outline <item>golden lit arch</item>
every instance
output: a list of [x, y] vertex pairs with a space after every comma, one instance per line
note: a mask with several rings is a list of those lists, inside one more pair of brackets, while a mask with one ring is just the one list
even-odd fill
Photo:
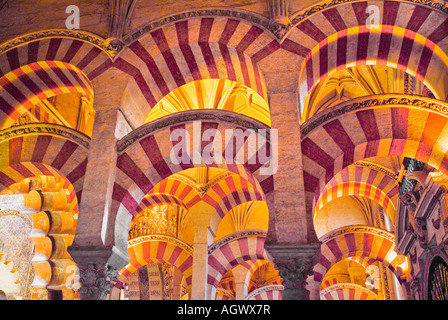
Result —
[[204, 79], [190, 82], [173, 90], [157, 103], [151, 110], [146, 118], [145, 123], [153, 121], [166, 115], [182, 111], [203, 109], [222, 110], [231, 111], [248, 116], [270, 126], [270, 116], [268, 104], [259, 94], [252, 89], [235, 81], [231, 81], [226, 79]]

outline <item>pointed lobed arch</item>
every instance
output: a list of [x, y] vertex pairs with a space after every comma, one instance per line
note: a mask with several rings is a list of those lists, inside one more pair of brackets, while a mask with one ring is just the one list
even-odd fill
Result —
[[[225, 153], [230, 154], [229, 149], [232, 143], [226, 144], [224, 139], [217, 139], [217, 131], [224, 138], [226, 129], [256, 130], [263, 129], [269, 132], [268, 128], [259, 122], [244, 116], [224, 111], [208, 111], [202, 110], [191, 113], [183, 112], [167, 116], [147, 124], [135, 130], [118, 142], [117, 146], [118, 154], [116, 179], [112, 196], [115, 215], [115, 231], [116, 245], [126, 246], [129, 224], [139, 205], [144, 196], [152, 190], [159, 182], [175, 173], [194, 167], [206, 166], [203, 161], [194, 164], [190, 157], [186, 163], [174, 164], [170, 156], [171, 151], [179, 140], [171, 141], [169, 136], [173, 130], [179, 129], [192, 139], [198, 132], [201, 136], [204, 131], [211, 128], [215, 129], [214, 143], [221, 143], [221, 150]], [[210, 163], [208, 166], [222, 168], [235, 174], [252, 186], [254, 190], [260, 194], [264, 194], [272, 189], [272, 174], [262, 175], [263, 169], [269, 166], [269, 162], [264, 161], [260, 162], [262, 152], [270, 148], [269, 141], [265, 136], [257, 135], [261, 142], [258, 148], [248, 147], [249, 139], [242, 143], [239, 150], [233, 149], [231, 163], [223, 162]], [[189, 154], [192, 155], [194, 150], [201, 155], [208, 143], [196, 144], [191, 140]], [[237, 155], [243, 155], [246, 162], [239, 163]], [[247, 198], [243, 193], [242, 200]]]
[[395, 202], [399, 193], [399, 189], [395, 179], [388, 174], [370, 167], [355, 165], [350, 165], [339, 172], [326, 184], [322, 191], [316, 192], [314, 215], [328, 203], [337, 198], [347, 196], [360, 196], [368, 198], [378, 203], [388, 214], [393, 224], [395, 219]]
[[397, 94], [393, 95], [385, 94], [354, 99], [316, 115], [304, 124], [302, 128], [302, 147], [304, 168], [305, 190], [313, 194], [323, 185], [327, 184], [337, 172], [359, 160], [379, 156], [403, 156], [413, 158], [426, 163], [446, 173], [448, 162], [446, 141], [448, 132], [445, 128], [447, 122], [446, 103], [438, 100], [417, 96], [409, 96]]

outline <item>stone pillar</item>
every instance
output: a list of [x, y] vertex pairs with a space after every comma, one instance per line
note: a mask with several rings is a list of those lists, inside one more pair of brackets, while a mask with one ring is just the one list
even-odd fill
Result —
[[274, 203], [273, 210], [270, 210], [270, 228], [269, 232], [275, 233], [275, 242], [296, 243], [305, 243], [308, 239], [307, 221], [305, 197], [305, 193], [303, 179], [303, 169], [301, 149], [301, 141], [298, 108], [298, 98], [296, 93], [293, 92], [270, 94], [271, 126], [273, 130], [278, 130], [278, 167], [277, 171], [274, 175], [274, 186], [273, 199]]
[[283, 280], [284, 290], [282, 294], [282, 300], [306, 300], [310, 299], [310, 293], [305, 289], [307, 276], [312, 274], [312, 270], [320, 250], [320, 245], [317, 241], [314, 231], [311, 217], [307, 213], [303, 175], [303, 165], [302, 160], [298, 94], [294, 92], [270, 93], [271, 128], [278, 130], [278, 169], [274, 176], [274, 191], [269, 199], [270, 220], [268, 234], [265, 247], [273, 259], [274, 264]]
[[88, 157], [88, 162], [85, 175], [83, 187], [82, 199], [80, 203], [80, 210], [75, 239], [75, 243], [79, 245], [105, 245], [113, 243], [113, 227], [109, 226], [110, 207], [112, 202], [112, 194], [115, 175], [117, 154], [116, 150], [117, 132], [120, 120], [120, 114], [118, 110], [114, 109], [102, 109], [97, 110]]
[[207, 231], [210, 219], [210, 210], [204, 203], [199, 203], [191, 209], [191, 214], [194, 233], [192, 277], [191, 300], [201, 300], [214, 299], [214, 297], [207, 297], [207, 285], [208, 263], [208, 250]]
[[248, 270], [244, 267], [240, 265], [236, 265], [232, 270], [234, 278], [235, 284], [235, 300], [245, 300], [247, 293], [246, 283], [246, 279], [248, 274]]
[[80, 203], [80, 210], [74, 242], [68, 249], [69, 253], [77, 264], [80, 272], [81, 291], [81, 299], [104, 299], [109, 288], [110, 280], [116, 278], [116, 273], [129, 262], [127, 252], [120, 251], [114, 244], [114, 234], [115, 220], [111, 214], [111, 209], [113, 186], [115, 180], [116, 160], [117, 156], [116, 149], [116, 141], [128, 132], [128, 128], [119, 110], [114, 108], [96, 108], [96, 113], [94, 127], [88, 155], [88, 160], [83, 187], [82, 199]]

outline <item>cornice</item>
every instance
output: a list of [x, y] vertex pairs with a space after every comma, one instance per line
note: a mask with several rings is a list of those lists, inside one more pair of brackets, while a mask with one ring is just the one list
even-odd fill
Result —
[[233, 112], [224, 110], [197, 110], [191, 111], [189, 110], [167, 115], [154, 121], [145, 124], [132, 131], [117, 142], [117, 152], [119, 153], [123, 152], [137, 141], [141, 140], [145, 137], [155, 133], [160, 130], [167, 128], [171, 126], [196, 121], [208, 121], [225, 122], [233, 124], [236, 127], [241, 127], [254, 130], [260, 134], [264, 134], [258, 131], [264, 129], [266, 134], [266, 138], [269, 142], [269, 136], [270, 128], [264, 124], [254, 119], [241, 114], [237, 114]]
[[256, 13], [240, 9], [225, 7], [210, 7], [194, 10], [184, 11], [169, 15], [153, 20], [146, 24], [138, 28], [131, 31], [123, 37], [122, 41], [127, 45], [137, 40], [143, 36], [155, 30], [179, 21], [190, 19], [208, 17], [220, 17], [238, 19], [256, 25], [272, 34], [275, 38], [276, 36], [274, 32], [275, 28], [273, 24], [265, 17]]
[[255, 237], [266, 237], [267, 233], [267, 231], [263, 229], [248, 229], [246, 230], [238, 231], [228, 235], [225, 237], [215, 242], [208, 247], [208, 254], [210, 255], [217, 250], [223, 246], [235, 240], [242, 239], [240, 238]]
[[368, 226], [356, 225], [351, 226], [345, 226], [332, 231], [318, 239], [321, 243], [325, 243], [342, 235], [352, 233], [367, 233], [379, 236], [393, 242], [396, 240], [394, 234], [379, 228]]
[[369, 161], [365, 161], [361, 160], [353, 163], [352, 166], [356, 166], [367, 167], [383, 173], [388, 176], [394, 180], [397, 180], [397, 175], [392, 171], [386, 167]]
[[128, 241], [128, 247], [134, 246], [141, 243], [152, 241], [163, 241], [171, 243], [183, 249], [191, 255], [193, 255], [193, 247], [182, 241], [174, 237], [168, 235], [154, 234], [152, 235], [146, 235], [134, 238]]
[[40, 123], [33, 123], [31, 124], [27, 124], [16, 126], [9, 127], [0, 131], [0, 143], [20, 136], [33, 135], [40, 135], [44, 134], [56, 136], [72, 141], [85, 148], [85, 149], [89, 149], [90, 142], [90, 138], [86, 135], [76, 130], [58, 124]]
[[0, 55], [14, 48], [36, 41], [54, 38], [63, 38], [79, 40], [86, 42], [102, 50], [111, 59], [115, 58], [123, 48], [123, 46], [117, 45], [113, 40], [115, 39], [105, 39], [100, 36], [90, 32], [81, 30], [59, 29], [48, 29], [26, 34], [7, 41], [1, 44], [0, 45]]

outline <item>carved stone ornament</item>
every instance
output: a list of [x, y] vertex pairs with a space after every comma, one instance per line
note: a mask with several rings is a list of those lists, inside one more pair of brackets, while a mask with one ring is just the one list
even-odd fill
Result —
[[409, 192], [407, 192], [401, 195], [399, 195], [399, 198], [401, 202], [407, 209], [409, 213], [413, 216], [417, 208], [418, 202], [417, 194], [411, 191]]
[[92, 45], [101, 49], [112, 59], [118, 55], [119, 51], [109, 49], [109, 43], [102, 37], [92, 33], [85, 31], [81, 30], [59, 29], [53, 29], [49, 30], [45, 30], [32, 33], [21, 36], [8, 41], [4, 43], [0, 44], [0, 55], [12, 49], [26, 44], [30, 42], [47, 39], [54, 38], [67, 38], [79, 40], [92, 44]]
[[312, 274], [313, 263], [311, 258], [301, 257], [277, 257], [275, 260], [275, 266], [278, 270], [280, 275], [283, 279], [283, 285], [285, 289], [303, 289], [306, 284], [306, 277]]
[[80, 277], [81, 287], [79, 291], [83, 300], [105, 300], [106, 296], [110, 293], [110, 290], [113, 284], [117, 282], [118, 270], [115, 268], [108, 265], [104, 266], [95, 264], [91, 264], [87, 265], [78, 265], [80, 273]]

